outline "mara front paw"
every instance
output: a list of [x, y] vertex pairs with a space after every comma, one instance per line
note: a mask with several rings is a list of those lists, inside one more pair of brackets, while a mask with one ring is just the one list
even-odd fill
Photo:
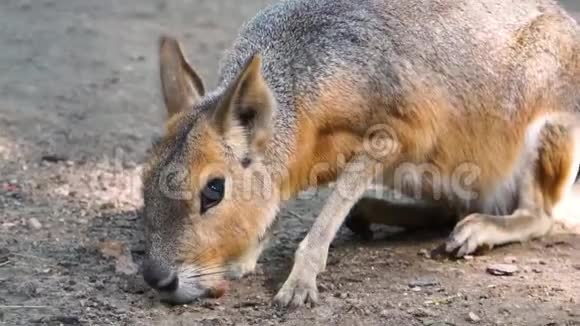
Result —
[[293, 277], [292, 273], [277, 294], [274, 299], [275, 304], [281, 307], [300, 307], [306, 304], [312, 306], [318, 302], [318, 292], [316, 284], [316, 274], [302, 273], [301, 277]]

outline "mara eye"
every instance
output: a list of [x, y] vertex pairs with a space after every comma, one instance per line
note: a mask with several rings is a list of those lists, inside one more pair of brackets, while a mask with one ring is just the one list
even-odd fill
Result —
[[203, 189], [201, 193], [201, 214], [205, 213], [209, 209], [215, 206], [220, 203], [224, 196], [225, 186], [225, 180], [222, 178], [216, 178], [210, 180]]

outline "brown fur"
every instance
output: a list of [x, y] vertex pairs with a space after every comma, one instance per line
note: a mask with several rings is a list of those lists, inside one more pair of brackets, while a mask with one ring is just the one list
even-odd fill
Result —
[[543, 190], [544, 204], [545, 210], [550, 214], [554, 206], [563, 198], [567, 186], [566, 182], [572, 177], [570, 167], [573, 163], [574, 144], [572, 136], [571, 130], [565, 126], [559, 125], [551, 125], [544, 130], [540, 147], [537, 171], [539, 187]]

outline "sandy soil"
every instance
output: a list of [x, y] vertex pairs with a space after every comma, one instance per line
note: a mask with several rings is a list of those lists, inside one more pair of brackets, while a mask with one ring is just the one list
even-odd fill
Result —
[[[163, 113], [158, 89], [156, 47], [159, 34], [171, 33], [183, 40], [191, 62], [212, 85], [220, 52], [228, 46], [240, 24], [269, 0], [123, 0], [1, 0], [0, 5], [0, 209], [0, 324], [11, 325], [412, 325], [580, 325], [580, 237], [556, 236], [526, 244], [507, 246], [464, 261], [430, 259], [426, 254], [442, 242], [447, 231], [412, 233], [383, 232], [372, 242], [364, 243], [343, 229], [331, 248], [328, 270], [319, 277], [321, 304], [315, 308], [288, 312], [270, 307], [270, 300], [288, 272], [293, 252], [323, 202], [323, 196], [290, 202], [281, 214], [272, 246], [261, 259], [257, 273], [240, 281], [220, 300], [208, 300], [187, 306], [169, 307], [161, 304], [136, 273], [143, 254], [140, 226], [139, 172], [146, 149], [160, 130]], [[519, 268], [513, 276], [493, 276], [485, 270], [492, 264], [506, 262]], [[580, 12], [580, 1], [568, 0], [569, 7]]]

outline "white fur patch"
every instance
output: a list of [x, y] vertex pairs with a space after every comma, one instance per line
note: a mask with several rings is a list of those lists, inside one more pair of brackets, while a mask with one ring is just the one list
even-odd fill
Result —
[[580, 184], [574, 184], [577, 175], [580, 167], [580, 127], [575, 132], [574, 137], [575, 143], [572, 169], [570, 178], [567, 181], [566, 192], [562, 200], [556, 206], [553, 211], [554, 219], [562, 223], [563, 225], [576, 233], [580, 234]]

